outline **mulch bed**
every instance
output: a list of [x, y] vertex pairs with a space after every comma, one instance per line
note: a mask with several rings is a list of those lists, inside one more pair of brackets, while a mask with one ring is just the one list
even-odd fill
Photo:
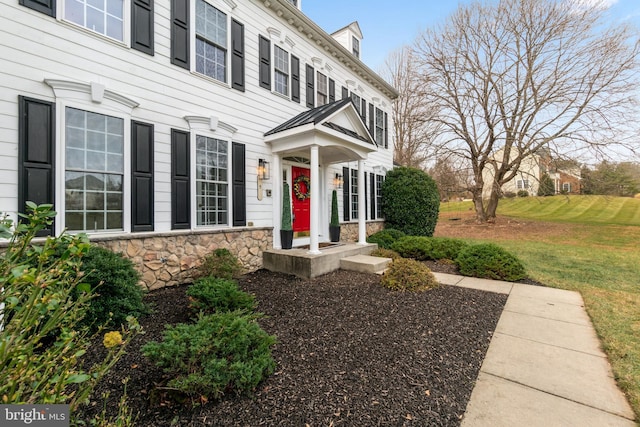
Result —
[[[455, 287], [444, 286], [425, 292], [393, 292], [381, 287], [379, 276], [340, 270], [308, 281], [285, 275], [261, 270], [244, 276], [239, 282], [242, 289], [256, 295], [259, 311], [266, 314], [259, 322], [267, 332], [277, 336], [278, 343], [272, 351], [277, 364], [276, 373], [263, 382], [251, 396], [226, 395], [222, 400], [202, 403], [193, 408], [190, 402], [177, 403], [158, 387], [167, 382], [162, 372], [143, 357], [138, 349], [146, 342], [160, 339], [165, 324], [190, 321], [185, 286], [161, 289], [148, 294], [146, 298], [154, 307], [153, 313], [140, 320], [146, 332], [131, 344], [126, 354], [99, 385], [86, 416], [106, 408], [107, 414], [115, 414], [125, 378], [130, 378], [127, 386], [128, 404], [138, 416], [136, 426], [428, 426], [456, 426], [460, 423], [493, 332], [506, 300], [505, 295]], [[107, 399], [101, 396], [106, 392], [111, 392]]]

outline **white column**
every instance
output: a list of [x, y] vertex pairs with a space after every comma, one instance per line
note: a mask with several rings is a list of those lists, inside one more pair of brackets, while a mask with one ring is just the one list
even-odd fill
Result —
[[282, 208], [282, 188], [283, 184], [282, 179], [283, 173], [282, 175], [281, 159], [279, 154], [273, 154], [272, 165], [272, 172], [273, 186], [272, 193], [273, 215], [273, 249], [282, 249], [280, 236]]
[[319, 247], [319, 227], [320, 205], [320, 199], [322, 195], [320, 191], [321, 186], [320, 184], [319, 161], [319, 150], [318, 146], [314, 145], [310, 149], [311, 164], [310, 167], [310, 180], [311, 184], [310, 207], [310, 248], [308, 252], [310, 254], [320, 254]]
[[364, 164], [364, 160], [359, 160], [358, 163], [358, 244], [362, 245], [366, 245], [366, 209], [365, 204], [366, 196], [365, 191]]

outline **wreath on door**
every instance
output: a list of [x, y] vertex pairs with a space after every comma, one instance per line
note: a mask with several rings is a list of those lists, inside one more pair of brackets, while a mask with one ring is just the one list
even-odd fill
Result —
[[295, 197], [299, 200], [304, 201], [310, 197], [310, 181], [309, 177], [304, 175], [299, 175], [294, 181], [293, 189]]

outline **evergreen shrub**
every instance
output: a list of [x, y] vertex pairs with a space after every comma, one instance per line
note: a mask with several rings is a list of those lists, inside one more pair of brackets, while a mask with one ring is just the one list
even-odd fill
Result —
[[234, 280], [211, 277], [199, 278], [187, 289], [186, 293], [190, 298], [192, 307], [196, 310], [208, 313], [242, 310], [250, 312], [256, 307], [255, 297], [239, 289], [237, 284]]
[[231, 279], [239, 276], [242, 272], [243, 268], [236, 256], [231, 253], [228, 249], [224, 248], [214, 249], [213, 252], [205, 256], [200, 267], [200, 272], [201, 276], [207, 277], [211, 276], [220, 278]]
[[399, 230], [388, 228], [382, 230], [371, 235], [367, 239], [368, 243], [377, 243], [379, 248], [390, 249], [391, 245], [397, 240], [405, 236], [405, 233]]
[[382, 276], [381, 281], [382, 285], [393, 290], [399, 290], [420, 291], [435, 288], [438, 284], [436, 278], [428, 267], [421, 262], [410, 259], [400, 258], [393, 261], [386, 272]]
[[466, 276], [511, 281], [517, 281], [526, 277], [525, 268], [519, 259], [515, 256], [499, 246], [491, 243], [484, 244], [472, 245], [462, 250], [455, 260], [461, 274]]

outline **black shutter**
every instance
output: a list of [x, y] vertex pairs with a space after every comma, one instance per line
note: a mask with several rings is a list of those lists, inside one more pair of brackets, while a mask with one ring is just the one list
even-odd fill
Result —
[[375, 182], [376, 178], [374, 173], [371, 173], [370, 176], [370, 211], [370, 216], [371, 220], [376, 219], [376, 189]]
[[20, 0], [19, 4], [26, 7], [42, 13], [52, 17], [56, 17], [56, 0]]
[[343, 86], [342, 89], [342, 95], [341, 99], [344, 99], [349, 97], [349, 92], [347, 88]]
[[298, 57], [291, 55], [291, 65], [292, 87], [292, 94], [291, 99], [296, 102], [300, 103], [300, 61]]
[[366, 126], [367, 107], [367, 102], [363, 97], [361, 100], [361, 115], [362, 119]]
[[387, 148], [388, 148], [388, 115], [385, 111], [384, 116], [384, 147]]
[[315, 106], [314, 96], [315, 88], [314, 77], [315, 73], [313, 67], [307, 64], [306, 67], [306, 103], [307, 107], [312, 108]]
[[132, 177], [132, 191], [131, 195], [132, 217], [132, 232], [150, 231], [154, 231], [154, 181], [153, 177], [154, 169], [154, 126], [150, 124], [132, 121], [131, 125]]
[[131, 34], [131, 48], [153, 56], [154, 54], [154, 0], [132, 0], [131, 5], [132, 5]]
[[171, 63], [189, 70], [189, 0], [171, 0]]
[[245, 53], [244, 30], [244, 25], [232, 18], [231, 35], [232, 52], [231, 65], [231, 70], [232, 78], [231, 76], [232, 88], [244, 92], [245, 90]]
[[369, 130], [371, 134], [375, 141], [375, 109], [374, 105], [370, 103], [369, 106]]
[[259, 36], [259, 74], [260, 86], [267, 89], [271, 89], [270, 51], [270, 40], [262, 36]]
[[[25, 213], [25, 203], [29, 201], [39, 204], [54, 204], [55, 192], [55, 176], [54, 172], [55, 162], [55, 107], [54, 103], [19, 96], [19, 164], [18, 187], [18, 209], [20, 213]], [[40, 231], [37, 236], [53, 235], [54, 223], [48, 228]]]
[[333, 79], [329, 79], [329, 103], [331, 103], [335, 101], [335, 82]]
[[189, 160], [190, 156], [189, 143], [190, 136], [188, 132], [171, 129], [171, 180], [172, 202], [172, 229], [189, 229], [191, 224], [190, 221], [190, 169]]
[[364, 197], [364, 206], [365, 204], [364, 210], [365, 220], [369, 219], [368, 202], [367, 197], [368, 191], [368, 187], [367, 172], [364, 172], [364, 193], [362, 197]]
[[348, 167], [343, 167], [343, 221], [349, 221], [350, 219], [350, 173]]
[[233, 142], [232, 145], [232, 179], [233, 215], [233, 226], [246, 226], [246, 185], [245, 162], [245, 145]]

